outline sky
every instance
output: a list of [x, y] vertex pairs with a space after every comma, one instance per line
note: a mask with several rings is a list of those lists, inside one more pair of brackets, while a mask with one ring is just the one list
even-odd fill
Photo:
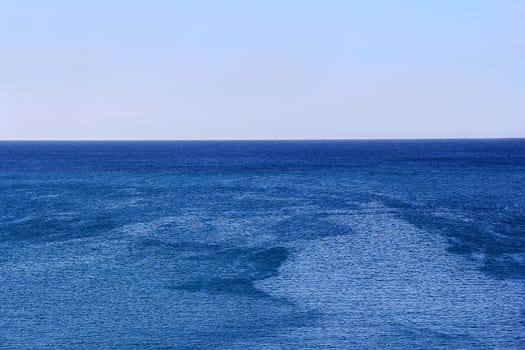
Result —
[[0, 2], [0, 139], [7, 140], [305, 139], [525, 137], [525, 0], [316, 0], [193, 0], [189, 1], [79, 0], [6, 0]]

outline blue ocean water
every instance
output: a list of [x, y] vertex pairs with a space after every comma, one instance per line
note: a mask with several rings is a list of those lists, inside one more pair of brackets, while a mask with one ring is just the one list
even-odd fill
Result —
[[525, 140], [438, 140], [428, 141], [109, 142], [0, 142], [0, 349], [474, 349], [525, 349]]

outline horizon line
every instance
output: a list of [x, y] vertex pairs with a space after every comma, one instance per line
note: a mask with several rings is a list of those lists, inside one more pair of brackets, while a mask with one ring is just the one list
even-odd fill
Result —
[[413, 138], [409, 137], [389, 138], [245, 138], [220, 138], [214, 139], [210, 138], [176, 139], [94, 139], [0, 139], [0, 142], [208, 142], [248, 142], [281, 141], [285, 142], [290, 141], [418, 141], [461, 140], [525, 140], [525, 136], [521, 137], [417, 137]]

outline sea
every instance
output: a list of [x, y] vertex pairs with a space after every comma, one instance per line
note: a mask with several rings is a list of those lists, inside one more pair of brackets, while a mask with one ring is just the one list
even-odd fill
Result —
[[0, 349], [525, 349], [525, 139], [463, 140], [284, 141], [0, 142]]

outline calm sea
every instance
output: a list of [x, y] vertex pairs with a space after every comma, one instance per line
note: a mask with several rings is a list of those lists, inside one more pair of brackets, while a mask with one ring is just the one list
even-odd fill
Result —
[[438, 140], [426, 141], [115, 142], [0, 142], [0, 349], [472, 349], [525, 349], [525, 140]]

